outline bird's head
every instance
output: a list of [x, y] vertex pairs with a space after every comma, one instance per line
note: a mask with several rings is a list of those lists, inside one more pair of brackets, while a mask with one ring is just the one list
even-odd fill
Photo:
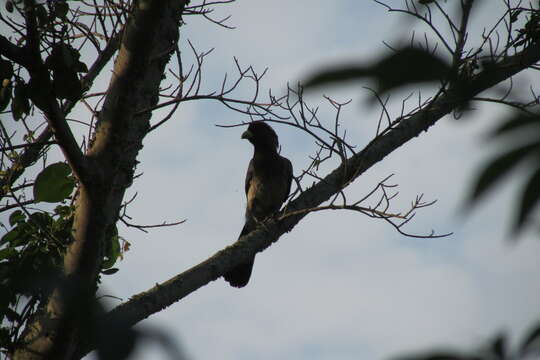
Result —
[[278, 137], [274, 130], [270, 126], [264, 122], [260, 121], [256, 121], [251, 123], [246, 131], [242, 134], [241, 138], [246, 139], [252, 143], [256, 147], [271, 149], [276, 151], [279, 145]]

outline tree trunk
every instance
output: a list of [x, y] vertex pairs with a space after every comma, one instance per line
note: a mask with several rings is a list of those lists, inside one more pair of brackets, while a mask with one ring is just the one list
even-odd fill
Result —
[[157, 104], [159, 86], [167, 63], [177, 44], [182, 10], [188, 1], [139, 0], [135, 2], [121, 41], [112, 76], [91, 147], [79, 165], [87, 170], [86, 176], [78, 178], [80, 183], [77, 197], [73, 230], [74, 241], [69, 247], [64, 258], [65, 281], [57, 285], [46, 306], [24, 331], [23, 342], [14, 350], [13, 359], [70, 359], [93, 319], [86, 316], [91, 313], [98, 276], [103, 258], [103, 247], [116, 223], [125, 191], [132, 183], [137, 154], [142, 147], [142, 140], [148, 131], [151, 112], [136, 113]]

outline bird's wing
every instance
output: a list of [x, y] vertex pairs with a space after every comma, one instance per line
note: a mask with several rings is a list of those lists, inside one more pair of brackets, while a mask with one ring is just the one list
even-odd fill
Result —
[[253, 179], [254, 173], [254, 168], [253, 159], [251, 159], [249, 163], [245, 179], [245, 191], [246, 195], [248, 194], [250, 186], [251, 186], [251, 180]]
[[292, 164], [290, 160], [282, 156], [282, 160], [284, 164], [285, 170], [285, 174], [287, 181], [287, 187], [285, 196], [282, 202], [284, 202], [287, 198], [289, 196], [292, 182], [293, 174], [293, 169]]

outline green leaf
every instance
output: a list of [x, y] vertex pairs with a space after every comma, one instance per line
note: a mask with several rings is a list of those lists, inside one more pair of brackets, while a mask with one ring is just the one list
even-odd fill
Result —
[[70, 176], [71, 172], [71, 168], [65, 163], [59, 162], [60, 163], [55, 163], [48, 166], [38, 174], [34, 183], [33, 193], [35, 202], [59, 202], [69, 197], [75, 187], [75, 183], [72, 177]]
[[24, 83], [18, 83], [15, 88], [14, 95], [12, 100], [11, 105], [12, 114], [15, 120], [18, 120], [22, 118], [23, 114], [28, 114], [30, 110], [30, 106], [28, 98], [26, 92]]
[[536, 169], [536, 170], [530, 178], [528, 182], [525, 187], [522, 197], [519, 210], [517, 214], [516, 222], [513, 230], [519, 230], [523, 226], [525, 221], [529, 215], [535, 207], [540, 199], [540, 167]]
[[11, 247], [7, 247], [5, 248], [0, 250], [0, 261], [10, 257], [18, 252], [13, 248]]
[[9, 221], [10, 225], [13, 226], [21, 222], [24, 222], [26, 218], [26, 217], [22, 210], [17, 210], [10, 214]]
[[119, 271], [119, 269], [117, 268], [111, 268], [101, 271], [102, 274], [109, 275], [113, 274]]
[[29, 217], [30, 222], [38, 226], [43, 229], [49, 229], [52, 224], [53, 220], [53, 219], [48, 213], [42, 212], [33, 212]]
[[0, 240], [0, 245], [5, 244], [9, 244], [9, 246], [13, 247], [17, 245], [16, 242], [24, 235], [19, 227], [16, 227], [4, 235]]
[[493, 185], [514, 168], [524, 159], [533, 152], [540, 150], [540, 143], [532, 143], [519, 147], [504, 154], [495, 159], [484, 168], [477, 180], [469, 199], [470, 203], [476, 202], [482, 196], [486, 193], [486, 191], [493, 187]]
[[71, 206], [63, 205], [59, 205], [55, 207], [54, 212], [56, 214], [63, 218], [67, 218], [71, 216], [73, 213], [73, 209]]
[[105, 259], [102, 264], [102, 268], [105, 269], [111, 268], [116, 262], [121, 253], [120, 246], [119, 237], [116, 228], [106, 249], [106, 254]]

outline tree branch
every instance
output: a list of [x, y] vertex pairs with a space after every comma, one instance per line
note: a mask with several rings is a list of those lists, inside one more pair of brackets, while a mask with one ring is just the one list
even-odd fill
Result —
[[[126, 26], [103, 107], [99, 114], [99, 123], [86, 156], [96, 176], [83, 183], [78, 192], [73, 223], [73, 240], [69, 245], [64, 258], [64, 268], [65, 280], [57, 285], [43, 312], [27, 326], [20, 347], [16, 349], [15, 359], [70, 358], [84, 336], [88, 301], [93, 299], [98, 275], [103, 261], [102, 248], [117, 220], [125, 190], [131, 185], [137, 155], [142, 146], [142, 141], [149, 128], [150, 113], [136, 116], [137, 111], [156, 104], [165, 67], [176, 45], [181, 12], [187, 1], [140, 0], [134, 4]], [[48, 123], [65, 139], [66, 156], [72, 156], [69, 138], [58, 118], [51, 118]]]
[[[518, 54], [492, 65], [478, 74], [465, 86], [455, 86], [409, 117], [400, 121], [395, 127], [383, 135], [376, 138], [360, 152], [350, 157], [322, 180], [303, 192], [286, 206], [286, 212], [266, 221], [254, 231], [242, 237], [234, 244], [218, 252], [208, 259], [186, 271], [146, 291], [131, 297], [129, 301], [119, 305], [105, 315], [105, 324], [121, 324], [125, 326], [132, 326], [151, 315], [164, 309], [212, 281], [216, 280], [235, 266], [252, 258], [254, 254], [262, 251], [278, 240], [281, 235], [292, 230], [297, 223], [307, 214], [301, 210], [316, 207], [336, 194], [375, 164], [407, 142], [427, 130], [443, 117], [476, 95], [540, 61], [540, 43], [536, 43]], [[81, 356], [91, 351], [94, 345], [86, 343], [77, 353]], [[287, 216], [287, 212], [301, 211], [297, 215]]]

